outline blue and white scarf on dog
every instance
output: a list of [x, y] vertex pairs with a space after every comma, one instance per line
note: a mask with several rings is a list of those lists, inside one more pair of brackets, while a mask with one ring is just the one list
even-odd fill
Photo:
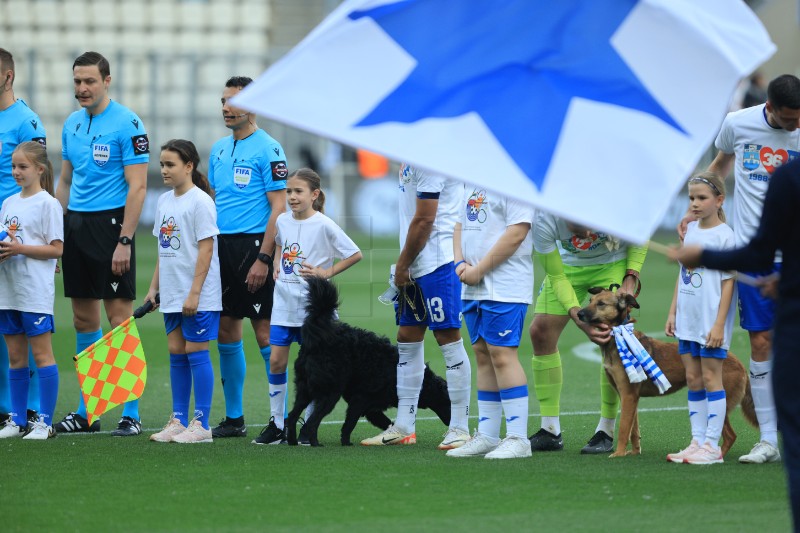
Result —
[[612, 331], [621, 361], [631, 383], [637, 383], [649, 378], [656, 386], [661, 394], [667, 391], [672, 385], [633, 333], [634, 325], [631, 323], [613, 327]]

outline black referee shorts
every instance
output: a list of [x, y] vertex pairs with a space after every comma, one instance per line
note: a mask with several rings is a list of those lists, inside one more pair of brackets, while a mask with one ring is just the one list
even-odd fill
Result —
[[218, 245], [222, 294], [222, 310], [221, 315], [238, 318], [265, 319], [269, 320], [272, 312], [274, 283], [273, 276], [273, 264], [268, 264], [268, 273], [266, 282], [262, 288], [252, 294], [248, 289], [246, 282], [247, 275], [254, 262], [258, 260], [257, 256], [260, 250], [264, 234], [226, 234], [218, 236]]
[[131, 244], [130, 270], [121, 276], [115, 276], [112, 272], [112, 257], [118, 243], [124, 214], [124, 207], [105, 211], [87, 212], [67, 211], [64, 220], [64, 246], [62, 260], [65, 296], [69, 298], [111, 299], [119, 298], [136, 300], [135, 283], [136, 278], [135, 243]]

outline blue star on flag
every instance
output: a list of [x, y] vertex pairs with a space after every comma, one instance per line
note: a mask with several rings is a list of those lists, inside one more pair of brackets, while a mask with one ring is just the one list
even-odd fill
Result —
[[557, 144], [570, 102], [576, 97], [648, 113], [681, 132], [686, 132], [653, 97], [612, 46], [610, 40], [636, 4], [638, 0], [560, 0], [556, 2], [537, 0], [404, 0], [399, 2], [350, 13], [350, 19], [371, 18], [418, 63], [403, 82], [360, 121], [355, 126], [371, 126], [390, 122], [413, 123], [428, 118], [453, 118], [476, 112], [515, 162], [540, 190]]

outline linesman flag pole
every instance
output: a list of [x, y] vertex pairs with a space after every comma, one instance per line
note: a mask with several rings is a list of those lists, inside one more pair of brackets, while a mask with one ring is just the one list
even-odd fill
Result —
[[140, 398], [145, 388], [147, 377], [147, 364], [135, 319], [140, 318], [153, 309], [152, 303], [148, 301], [134, 311], [133, 315], [73, 358], [87, 411], [87, 419], [90, 426], [97, 417], [120, 404]]

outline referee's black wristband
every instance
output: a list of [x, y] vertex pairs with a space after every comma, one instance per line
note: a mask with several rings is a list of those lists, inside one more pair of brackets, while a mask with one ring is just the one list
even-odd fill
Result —
[[272, 265], [272, 257], [269, 255], [265, 253], [260, 253], [257, 255], [257, 259], [262, 262], [268, 265]]

